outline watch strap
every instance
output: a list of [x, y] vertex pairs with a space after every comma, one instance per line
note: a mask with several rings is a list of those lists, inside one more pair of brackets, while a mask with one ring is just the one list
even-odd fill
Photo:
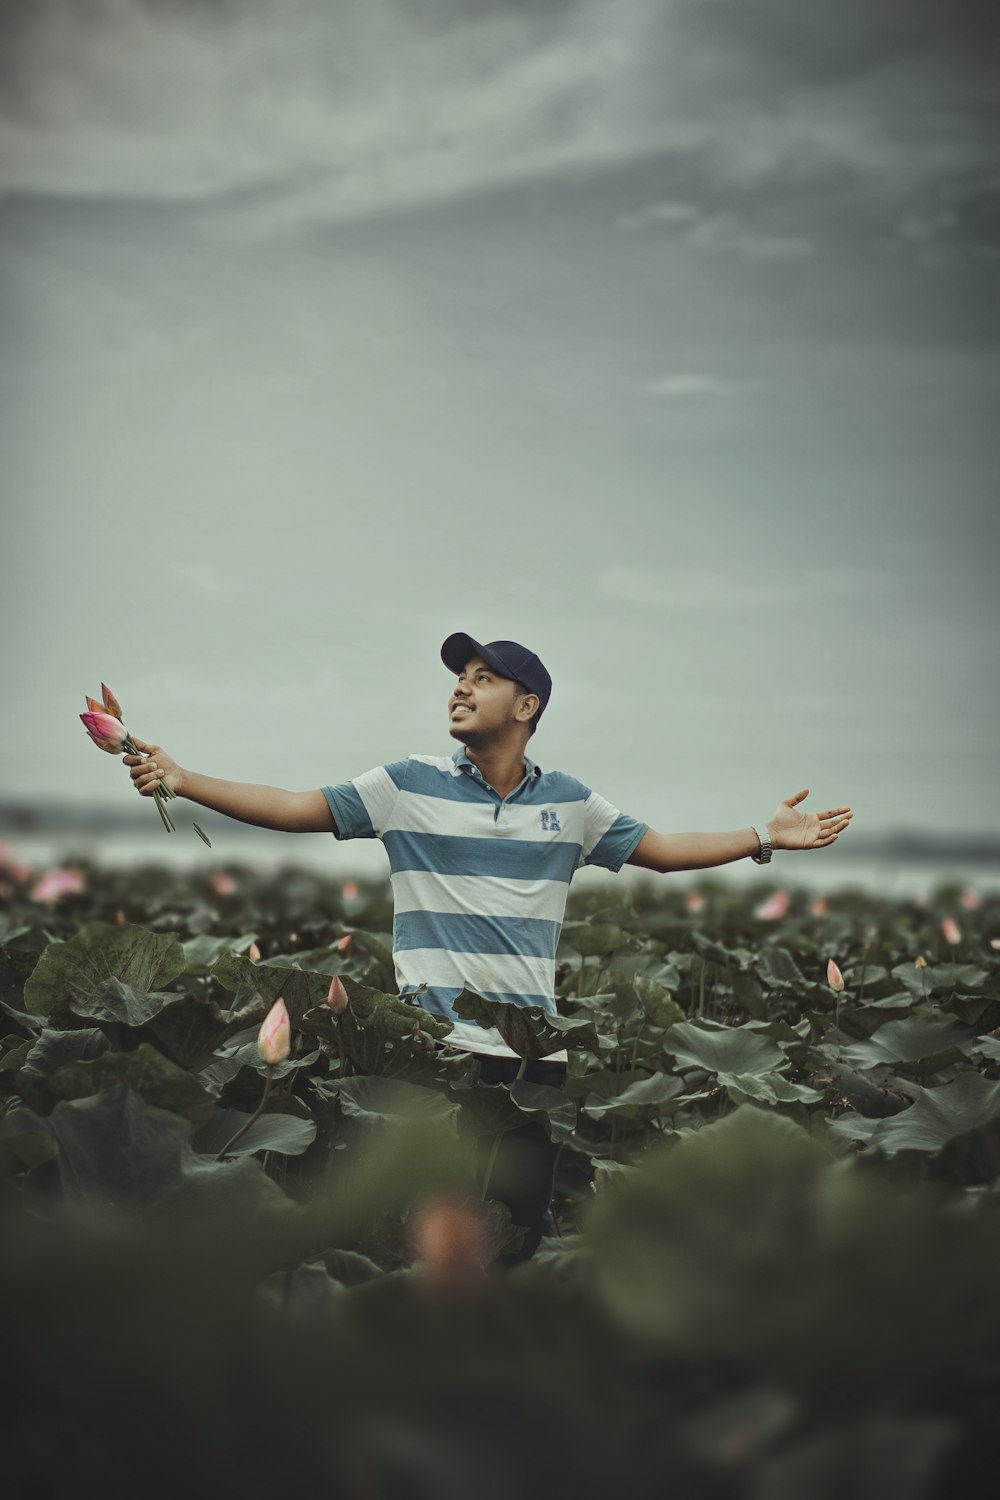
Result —
[[755, 863], [765, 864], [771, 861], [773, 850], [766, 822], [759, 825], [751, 825], [758, 838], [760, 846], [758, 853], [749, 856]]

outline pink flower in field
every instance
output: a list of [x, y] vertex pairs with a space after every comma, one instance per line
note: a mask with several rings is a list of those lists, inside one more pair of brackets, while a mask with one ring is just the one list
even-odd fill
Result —
[[290, 1048], [290, 1019], [283, 999], [279, 998], [272, 1007], [260, 1028], [258, 1035], [258, 1049], [261, 1060], [270, 1066], [275, 1066], [287, 1059]]
[[210, 885], [215, 894], [223, 897], [231, 895], [236, 891], [236, 882], [230, 874], [220, 871], [215, 871], [210, 878]]
[[84, 877], [80, 871], [69, 869], [49, 871], [37, 881], [30, 893], [30, 900], [43, 904], [54, 904], [65, 896], [83, 892], [85, 888]]
[[342, 887], [342, 898], [346, 901], [351, 901], [356, 899], [359, 893], [357, 884], [352, 880], [347, 880]]
[[941, 930], [946, 942], [952, 945], [956, 945], [962, 943], [962, 933], [958, 925], [952, 917], [947, 916], [942, 919], [941, 926]]
[[827, 913], [827, 902], [822, 898], [816, 898], [811, 901], [810, 906], [811, 913], [816, 917], [824, 917]]
[[102, 694], [104, 707], [108, 713], [121, 722], [123, 717], [121, 707], [116, 698], [110, 689], [106, 684], [102, 683]]
[[778, 890], [767, 900], [755, 909], [755, 917], [764, 920], [774, 920], [782, 918], [787, 912], [790, 900], [788, 892], [784, 890]]
[[339, 976], [334, 975], [331, 980], [327, 997], [327, 1005], [334, 1014], [340, 1015], [348, 1008], [349, 998], [346, 990]]
[[827, 981], [830, 987], [834, 992], [839, 993], [843, 991], [845, 984], [841, 971], [833, 959], [828, 960], [827, 971]]
[[256, 961], [260, 960], [261, 956], [261, 951], [256, 941], [252, 941], [248, 949], [247, 955], [251, 960]]
[[485, 1249], [482, 1221], [476, 1209], [461, 1203], [440, 1203], [425, 1207], [416, 1217], [414, 1228], [414, 1247], [423, 1272], [439, 1291], [447, 1295], [467, 1295], [483, 1282]]
[[965, 910], [970, 911], [976, 910], [980, 905], [981, 899], [979, 894], [973, 887], [967, 887], [962, 892], [960, 896], [960, 903]]
[[339, 952], [343, 955], [347, 955], [351, 950], [353, 942], [353, 934], [346, 934], [336, 941], [336, 946]]
[[701, 894], [696, 891], [689, 891], [685, 898], [685, 906], [688, 911], [694, 913], [701, 911], [704, 905], [704, 900]]
[[109, 714], [101, 712], [90, 712], [79, 715], [90, 737], [102, 749], [113, 749], [116, 754], [127, 736], [127, 732], [119, 720]]

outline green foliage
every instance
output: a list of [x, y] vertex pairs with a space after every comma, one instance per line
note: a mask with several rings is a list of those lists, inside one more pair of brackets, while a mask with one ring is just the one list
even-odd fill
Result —
[[[1000, 933], [1000, 901], [961, 914], [962, 948], [940, 943], [940, 916], [958, 913], [943, 895], [932, 909], [845, 895], [820, 918], [795, 894], [786, 919], [766, 927], [745, 897], [707, 884], [695, 915], [668, 882], [573, 901], [560, 950], [555, 1013], [462, 993], [455, 1009], [466, 1021], [496, 1029], [525, 1067], [568, 1052], [565, 1089], [523, 1077], [487, 1087], [467, 1053], [446, 1046], [450, 1023], [394, 992], [388, 901], [375, 887], [342, 903], [329, 883], [292, 870], [269, 882], [238, 871], [231, 896], [148, 872], [125, 878], [92, 870], [87, 902], [38, 915], [24, 891], [0, 915], [0, 1173], [10, 1225], [0, 1269], [20, 1291], [8, 1328], [8, 1360], [20, 1387], [11, 1430], [26, 1434], [6, 1460], [12, 1485], [60, 1493], [59, 1457], [31, 1436], [71, 1420], [91, 1464], [112, 1454], [126, 1493], [279, 1493], [292, 1473], [304, 1491], [421, 1496], [472, 1493], [515, 1461], [519, 1494], [656, 1493], [737, 1500], [897, 1493], [930, 1497], [969, 1484], [992, 1443], [992, 1384], [1000, 1353], [996, 1268], [1000, 1242], [1000, 960], [986, 939]], [[498, 1143], [528, 1134], [559, 1146], [552, 1234], [528, 1263], [469, 1288], [435, 1281], [421, 1261], [420, 1215], [429, 1203], [478, 1204], [485, 1259], [515, 1247], [520, 1233], [502, 1204], [485, 1200]], [[257, 1049], [260, 1022], [280, 996], [292, 1019], [290, 1056], [269, 1070]], [[142, 1442], [109, 1416], [129, 1388], [143, 1391]], [[337, 1014], [326, 1003], [331, 976], [341, 977], [349, 1004]], [[829, 956], [846, 978], [839, 996], [825, 982]], [[282, 1431], [273, 1462], [259, 1433]], [[87, 1391], [68, 1377], [85, 1358]]]

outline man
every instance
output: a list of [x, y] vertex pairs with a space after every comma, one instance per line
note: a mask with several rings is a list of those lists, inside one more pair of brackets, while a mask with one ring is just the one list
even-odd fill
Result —
[[[480, 1081], [494, 1083], [514, 1078], [519, 1061], [495, 1031], [456, 1018], [451, 1003], [465, 986], [491, 998], [554, 1010], [556, 952], [570, 882], [576, 869], [590, 863], [616, 872], [625, 863], [661, 873], [715, 867], [747, 856], [763, 864], [775, 849], [819, 848], [834, 843], [853, 815], [847, 806], [809, 815], [798, 810], [809, 789], [786, 799], [767, 822], [726, 833], [662, 834], [624, 814], [568, 774], [542, 770], [525, 752], [551, 695], [551, 677], [536, 654], [514, 641], [479, 642], [463, 632], [446, 639], [440, 656], [456, 679], [449, 701], [449, 734], [460, 746], [451, 757], [412, 756], [333, 787], [303, 793], [220, 780], [184, 770], [160, 747], [136, 740], [142, 755], [123, 757], [142, 796], [164, 783], [179, 796], [256, 826], [293, 831], [328, 831], [338, 838], [379, 837], [389, 855], [394, 901], [394, 961], [401, 995], [426, 985], [419, 1004], [455, 1023], [448, 1042], [480, 1056]], [[536, 1244], [551, 1185], [552, 1156], [537, 1126], [525, 1132], [512, 1212], [533, 1214], [529, 1246]], [[565, 1052], [527, 1067], [527, 1078], [559, 1084], [565, 1073]]]

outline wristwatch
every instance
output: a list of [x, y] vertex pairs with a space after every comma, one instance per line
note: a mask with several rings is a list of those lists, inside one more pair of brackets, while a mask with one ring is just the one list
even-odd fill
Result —
[[773, 850], [766, 822], [760, 825], [764, 832], [760, 832], [757, 827], [752, 825], [753, 831], [757, 836], [760, 844], [759, 853], [751, 855], [751, 859], [757, 864], [765, 864], [771, 861]]

